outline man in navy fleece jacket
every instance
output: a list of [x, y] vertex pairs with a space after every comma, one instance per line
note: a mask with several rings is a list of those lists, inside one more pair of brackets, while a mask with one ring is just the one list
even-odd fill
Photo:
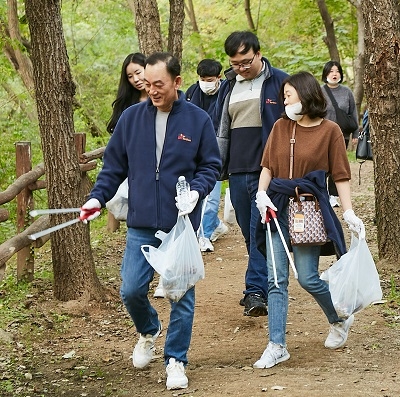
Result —
[[[154, 270], [146, 260], [140, 248], [143, 244], [158, 246], [161, 241], [154, 236], [158, 230], [169, 231], [176, 223], [178, 212], [175, 202], [177, 178], [182, 174], [190, 184], [191, 208], [179, 215], [188, 214], [195, 230], [199, 227], [201, 212], [201, 202], [213, 188], [220, 172], [221, 162], [213, 125], [207, 112], [186, 101], [184, 94], [179, 89], [181, 84], [180, 67], [178, 60], [169, 53], [153, 53], [146, 61], [144, 79], [149, 98], [146, 102], [133, 105], [124, 111], [117, 124], [104, 153], [104, 165], [90, 194], [89, 200], [83, 205], [80, 217], [84, 221], [90, 221], [100, 214], [100, 209], [113, 197], [122, 181], [127, 177], [129, 186], [129, 198], [127, 243], [121, 269], [122, 284], [120, 291], [123, 302], [133, 321], [140, 336], [133, 352], [133, 365], [137, 368], [145, 368], [153, 358], [154, 344], [161, 330], [161, 324], [157, 313], [148, 298], [149, 285], [153, 278]], [[167, 389], [187, 388], [188, 382], [184, 368], [188, 362], [187, 355], [191, 339], [195, 302], [194, 286], [177, 302], [171, 302], [171, 311], [164, 349], [164, 358], [167, 374]]]

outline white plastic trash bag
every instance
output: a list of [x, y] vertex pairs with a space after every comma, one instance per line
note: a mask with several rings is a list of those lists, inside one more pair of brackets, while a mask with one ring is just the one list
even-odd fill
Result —
[[230, 188], [226, 188], [225, 192], [224, 209], [224, 221], [228, 223], [233, 224], [234, 223], [236, 219], [235, 215], [235, 211], [230, 198]]
[[128, 179], [126, 178], [119, 187], [116, 193], [112, 199], [106, 203], [106, 208], [114, 215], [115, 219], [122, 221], [126, 221], [128, 212]]
[[339, 317], [343, 318], [347, 318], [351, 315], [360, 311], [374, 302], [382, 299], [382, 292], [378, 273], [365, 239], [359, 239], [352, 233], [351, 244], [349, 251], [345, 254], [327, 270], [321, 274], [320, 278], [328, 282], [333, 304]]
[[162, 278], [163, 282], [163, 287], [166, 297], [176, 302], [181, 299], [188, 289], [192, 287], [200, 280], [204, 278], [205, 274], [203, 259], [199, 247], [196, 235], [188, 215], [183, 216], [178, 216], [177, 222], [168, 234], [159, 231], [154, 235], [162, 240], [161, 245], [157, 248], [150, 245], [142, 245], [141, 250], [149, 263]]

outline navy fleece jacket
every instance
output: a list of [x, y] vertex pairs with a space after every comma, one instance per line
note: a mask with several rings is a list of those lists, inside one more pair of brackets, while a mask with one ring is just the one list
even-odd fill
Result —
[[183, 175], [190, 184], [192, 190], [196, 190], [199, 194], [198, 204], [190, 216], [194, 229], [198, 229], [201, 212], [201, 202], [213, 188], [220, 172], [221, 162], [217, 143], [211, 119], [205, 111], [186, 101], [184, 94], [178, 90], [179, 98], [174, 103], [168, 118], [163, 149], [158, 168], [156, 158], [156, 140], [155, 121], [157, 109], [150, 100], [131, 106], [122, 113], [104, 153], [104, 164], [89, 197], [98, 199], [103, 207], [113, 197], [122, 181], [128, 176], [129, 189], [127, 227], [169, 229], [175, 225], [178, 211], [175, 204], [176, 184], [179, 176]]

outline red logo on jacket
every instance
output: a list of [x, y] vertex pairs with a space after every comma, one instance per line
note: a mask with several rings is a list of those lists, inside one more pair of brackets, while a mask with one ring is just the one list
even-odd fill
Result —
[[182, 133], [181, 132], [178, 136], [178, 140], [183, 140], [189, 142], [191, 142], [191, 138]]

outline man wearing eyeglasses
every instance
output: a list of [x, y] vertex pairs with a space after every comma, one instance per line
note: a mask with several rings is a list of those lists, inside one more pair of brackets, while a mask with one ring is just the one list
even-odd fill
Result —
[[257, 224], [260, 220], [255, 201], [261, 169], [260, 165], [262, 152], [274, 123], [284, 111], [283, 103], [279, 103], [278, 96], [281, 84], [288, 75], [282, 71], [271, 66], [268, 60], [261, 55], [259, 41], [256, 35], [247, 31], [237, 31], [230, 34], [224, 44], [226, 54], [229, 56], [230, 67], [225, 73], [226, 78], [221, 85], [213, 119], [223, 164], [220, 180], [229, 179], [231, 199], [238, 223], [244, 236], [249, 257], [245, 278], [245, 285], [244, 298], [240, 300], [240, 304], [244, 306], [244, 315], [256, 317], [267, 315], [268, 278], [266, 260], [257, 248], [255, 233]]

